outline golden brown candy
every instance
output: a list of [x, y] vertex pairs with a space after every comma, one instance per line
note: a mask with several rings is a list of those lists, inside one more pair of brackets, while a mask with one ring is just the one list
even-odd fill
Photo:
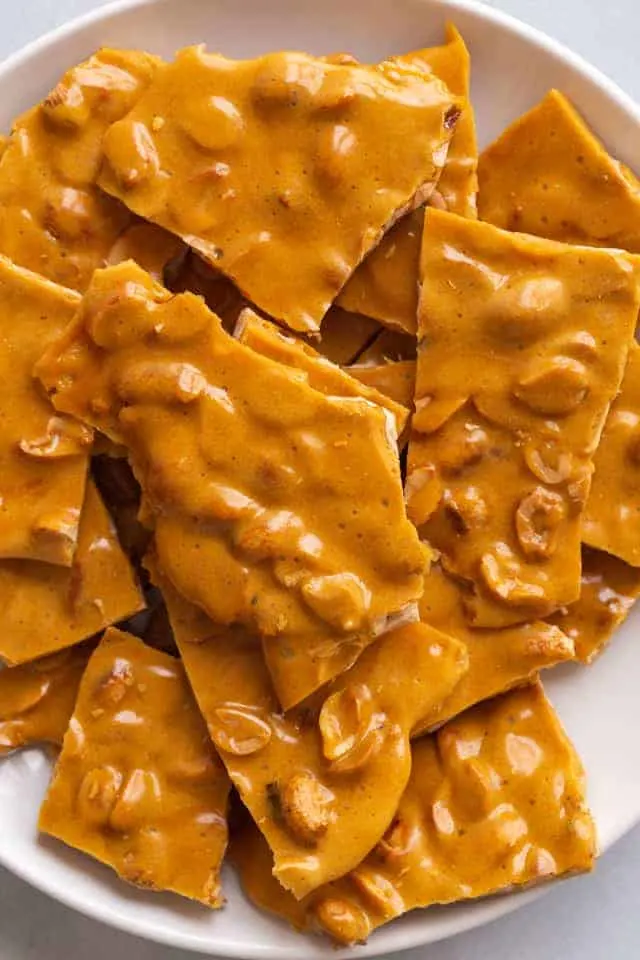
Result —
[[[327, 397], [302, 382], [299, 373], [262, 356], [226, 334], [201, 300], [188, 293], [172, 297], [132, 263], [97, 272], [75, 324], [39, 365], [39, 371], [57, 407], [99, 427], [113, 439], [124, 441], [143, 491], [145, 513], [154, 522], [159, 567], [178, 589], [220, 623], [240, 622], [276, 640], [281, 656], [287, 656], [291, 642], [308, 647], [307, 638], [322, 647], [326, 656], [347, 647], [357, 635], [375, 636], [386, 628], [388, 620], [420, 597], [426, 553], [405, 513], [395, 446], [384, 411], [360, 399]], [[286, 708], [315, 689], [277, 690]]]
[[97, 633], [110, 624], [124, 619], [144, 608], [144, 601], [128, 561], [119, 543], [108, 514], [93, 484], [88, 481], [81, 515], [77, 548], [71, 568], [33, 561], [9, 560], [0, 562], [0, 660], [12, 665], [28, 662], [73, 645]]
[[464, 645], [422, 624], [408, 625], [390, 633], [365, 650], [355, 665], [312, 698], [285, 715], [279, 709], [262, 656], [259, 642], [247, 634], [218, 627], [165, 586], [165, 597], [178, 647], [212, 738], [244, 803], [267, 839], [275, 855], [275, 873], [281, 883], [298, 897], [352, 868], [381, 837], [390, 821], [410, 772], [409, 734], [425, 713], [431, 713], [446, 698], [467, 668]]
[[226, 812], [230, 783], [212, 747], [179, 661], [148, 647], [131, 635], [110, 628], [89, 662], [52, 782], [41, 809], [39, 829], [107, 864], [129, 882], [150, 889], [171, 891], [215, 908], [222, 905], [218, 873], [227, 843]]
[[419, 606], [421, 620], [463, 642], [467, 649], [469, 668], [447, 699], [430, 714], [425, 716], [415, 734], [434, 729], [477, 703], [533, 680], [541, 670], [572, 659], [575, 652], [572, 632], [559, 619], [554, 621], [556, 625], [539, 621], [500, 629], [474, 629], [468, 625], [463, 609], [465, 594], [464, 588], [444, 572], [440, 564], [433, 564], [425, 580], [425, 590]]
[[620, 384], [638, 308], [638, 288], [632, 265], [622, 254], [506, 233], [490, 225], [431, 210], [426, 214], [419, 357], [406, 490], [409, 513], [424, 537], [442, 553], [445, 568], [473, 585], [467, 608], [475, 626], [493, 627], [531, 621], [577, 599], [580, 586], [580, 519], [589, 488], [593, 456], [609, 406]]
[[[362, 312], [393, 328], [415, 334], [417, 321], [420, 251], [424, 213], [420, 210], [407, 215], [390, 230], [357, 270], [338, 297], [338, 303], [347, 309]], [[474, 113], [469, 97], [470, 56], [461, 36], [453, 24], [447, 24], [446, 45], [428, 48], [396, 58], [401, 62], [436, 76], [446, 84], [451, 92], [463, 99], [463, 108], [450, 144], [446, 162], [436, 188], [429, 201], [433, 205], [467, 217], [476, 218], [477, 168], [477, 148]]]
[[106, 257], [107, 264], [115, 265], [132, 259], [153, 277], [158, 283], [163, 283], [165, 266], [186, 253], [184, 245], [176, 236], [161, 228], [143, 221], [137, 221], [123, 231], [112, 246]]
[[621, 248], [640, 253], [640, 183], [630, 171], [610, 156], [569, 101], [558, 90], [551, 90], [538, 105], [517, 120], [481, 155], [478, 172], [480, 181], [479, 206], [481, 218], [505, 229], [525, 232], [572, 243]]
[[558, 626], [574, 642], [576, 659], [590, 664], [605, 648], [610, 641], [614, 630], [624, 622], [640, 593], [640, 571], [614, 556], [582, 546], [582, 563], [581, 590], [579, 599], [569, 606], [561, 609], [549, 618], [549, 622]]
[[415, 360], [417, 344], [415, 336], [391, 330], [382, 330], [358, 356], [357, 361], [358, 365], [378, 365], [389, 362]]
[[44, 101], [18, 119], [0, 166], [0, 251], [18, 263], [68, 287], [84, 291], [95, 268], [103, 265], [115, 240], [131, 219], [127, 209], [97, 189], [95, 181], [100, 164], [102, 138], [109, 125], [125, 116], [145, 89], [160, 62], [157, 58], [143, 52], [102, 49], [86, 61], [68, 71]]
[[582, 536], [585, 543], [615, 556], [636, 567], [640, 567], [640, 347], [633, 343], [630, 349], [621, 391], [612, 404], [594, 461], [595, 472], [582, 523]]
[[20, 666], [0, 669], [0, 756], [21, 748], [44, 743], [60, 746], [72, 715], [81, 679], [94, 646], [84, 644]]
[[415, 392], [416, 362], [411, 360], [403, 361], [390, 361], [380, 364], [355, 364], [346, 368], [348, 373], [362, 383], [376, 389], [407, 409], [412, 410]]
[[268, 357], [302, 372], [309, 386], [328, 396], [349, 397], [360, 397], [387, 410], [393, 418], [398, 436], [402, 434], [408, 420], [408, 408], [394, 401], [390, 401], [388, 396], [352, 377], [309, 345], [276, 327], [273, 323], [262, 319], [250, 310], [246, 310], [241, 313], [235, 335], [241, 342]]
[[344, 365], [352, 363], [373, 340], [381, 329], [377, 321], [357, 313], [353, 313], [333, 305], [323, 318], [319, 335], [307, 335], [307, 342], [333, 363]]
[[71, 418], [56, 413], [33, 375], [33, 366], [47, 344], [58, 338], [78, 309], [80, 299], [75, 293], [19, 267], [0, 255], [0, 410], [0, 557], [39, 560], [70, 566], [74, 554], [93, 432]]
[[174, 62], [160, 69], [146, 93], [125, 119], [113, 125], [104, 138], [105, 163], [99, 183], [136, 213], [180, 235], [218, 269], [228, 275], [254, 304], [297, 330], [318, 330], [324, 314], [352, 272], [397, 216], [428, 198], [440, 173], [459, 110], [457, 101], [440, 81], [418, 69], [392, 61], [373, 67], [331, 63], [300, 53], [273, 53], [248, 61], [232, 61], [197, 46], [181, 51]]
[[449, 723], [436, 734], [413, 742], [412, 774], [394, 819], [384, 837], [358, 867], [344, 877], [313, 892], [299, 903], [271, 875], [271, 857], [260, 833], [249, 824], [233, 841], [232, 854], [247, 894], [257, 905], [286, 918], [296, 927], [320, 929], [341, 943], [363, 942], [374, 929], [409, 910], [501, 893], [592, 868], [595, 852], [595, 829], [585, 803], [584, 777], [580, 761], [538, 684], [484, 702]]

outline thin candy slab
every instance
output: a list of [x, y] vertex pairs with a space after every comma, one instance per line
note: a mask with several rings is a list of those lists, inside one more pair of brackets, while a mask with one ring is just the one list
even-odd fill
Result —
[[446, 698], [466, 669], [464, 645], [422, 624], [408, 625], [388, 634], [367, 649], [354, 666], [301, 706], [283, 715], [274, 695], [258, 641], [247, 634], [221, 629], [170, 590], [164, 590], [171, 622], [184, 664], [213, 740], [242, 799], [274, 852], [274, 876], [298, 898], [355, 866], [387, 829], [410, 773], [409, 735], [417, 722]]
[[113, 125], [104, 138], [105, 165], [98, 183], [139, 215], [178, 234], [234, 282], [256, 306], [297, 330], [317, 330], [326, 311], [356, 266], [400, 214], [424, 201], [436, 185], [459, 112], [458, 101], [437, 78], [392, 60], [374, 67], [329, 62], [300, 53], [272, 53], [253, 60], [233, 61], [195, 47], [181, 51], [174, 62], [159, 70], [147, 92], [125, 119]]
[[89, 662], [53, 778], [40, 812], [39, 829], [110, 866], [120, 877], [136, 885], [155, 890], [169, 890], [214, 908], [222, 906], [219, 872], [227, 841], [226, 812], [230, 783], [208, 737], [206, 727], [196, 707], [180, 662], [143, 644], [133, 636], [111, 628]]
[[[374, 636], [384, 630], [387, 620], [420, 597], [427, 554], [405, 512], [395, 440], [389, 435], [385, 411], [359, 398], [329, 398], [308, 386], [297, 372], [258, 354], [223, 332], [218, 318], [193, 294], [172, 296], [131, 263], [97, 272], [76, 322], [38, 367], [56, 405], [127, 445], [134, 470], [142, 486], [146, 513], [153, 519], [159, 566], [180, 592], [220, 623], [240, 622], [281, 642], [281, 656], [287, 656], [287, 638], [322, 640], [327, 654], [359, 634]], [[285, 694], [283, 706], [297, 701]]]
[[594, 825], [586, 806], [583, 767], [540, 686], [534, 685], [481, 704], [452, 721], [434, 735], [415, 741], [412, 748], [412, 774], [392, 824], [385, 836], [357, 868], [343, 878], [314, 892], [300, 903], [287, 894], [270, 875], [270, 854], [258, 831], [248, 826], [234, 841], [232, 853], [248, 896], [259, 906], [286, 918], [296, 927], [324, 931], [341, 943], [362, 943], [374, 929], [410, 910], [506, 892], [593, 868], [596, 843]]
[[632, 265], [624, 254], [506, 233], [492, 226], [432, 210], [426, 214], [415, 412], [412, 423], [406, 491], [409, 512], [423, 535], [442, 554], [444, 566], [473, 587], [467, 610], [475, 626], [498, 627], [539, 618], [579, 598], [581, 517], [589, 491], [594, 456], [609, 406], [619, 388], [637, 316], [639, 291]]

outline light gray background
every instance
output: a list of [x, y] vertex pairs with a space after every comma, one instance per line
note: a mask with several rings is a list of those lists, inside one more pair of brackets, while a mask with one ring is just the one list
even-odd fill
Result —
[[[598, 960], [640, 960], [640, 828], [636, 829], [603, 858], [595, 875], [558, 886], [550, 895], [496, 923], [442, 944], [401, 954], [403, 960]], [[130, 960], [190, 960], [191, 954], [138, 941], [82, 917], [35, 892], [0, 868], [0, 960]], [[565, 42], [605, 71], [633, 96], [640, 101], [640, 0], [494, 0], [494, 4], [541, 28]], [[103, 4], [106, 0], [0, 0], [0, 58], [64, 21]]]

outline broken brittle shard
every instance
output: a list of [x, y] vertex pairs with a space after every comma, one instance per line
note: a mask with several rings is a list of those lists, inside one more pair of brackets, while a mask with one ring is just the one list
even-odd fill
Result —
[[175, 61], [158, 70], [149, 88], [127, 117], [112, 126], [104, 136], [104, 164], [98, 184], [137, 214], [178, 234], [223, 273], [227, 274], [256, 306], [298, 330], [318, 330], [323, 317], [351, 273], [399, 215], [427, 200], [439, 177], [459, 112], [459, 102], [436, 77], [394, 60], [373, 67], [329, 62], [300, 53], [273, 53], [248, 61], [234, 61], [196, 46], [179, 52]]
[[406, 490], [409, 512], [422, 534], [442, 555], [443, 566], [471, 586], [467, 612], [475, 626], [498, 627], [539, 618], [579, 598], [581, 517], [589, 492], [594, 455], [610, 405], [620, 386], [637, 317], [639, 291], [632, 263], [626, 255], [608, 250], [574, 246], [502, 231], [490, 225], [433, 210], [426, 213], [415, 411], [412, 423]]
[[169, 890], [214, 908], [222, 906], [219, 873], [227, 842], [226, 814], [230, 782], [212, 746], [179, 661], [149, 647], [131, 635], [109, 628], [89, 662], [51, 783], [40, 812], [39, 829], [110, 866], [122, 879], [151, 890]]
[[275, 697], [258, 640], [241, 630], [222, 629], [160, 581], [167, 603], [173, 630], [188, 676], [214, 742], [241, 797], [274, 853], [274, 874], [297, 898], [353, 868], [380, 839], [391, 821], [411, 770], [409, 736], [423, 716], [437, 710], [464, 674], [467, 664], [465, 645], [423, 624], [406, 625], [379, 639], [362, 654], [357, 663], [300, 706], [283, 714]]
[[126, 208], [99, 190], [95, 184], [101, 161], [102, 137], [109, 126], [126, 115], [148, 84], [160, 62], [158, 58], [140, 51], [101, 49], [87, 60], [69, 70], [44, 101], [16, 120], [0, 164], [0, 253], [62, 285], [82, 291], [88, 284], [94, 269], [104, 265], [110, 249], [131, 218]]
[[[308, 638], [323, 648], [325, 660], [360, 636], [372, 638], [420, 597], [427, 554], [405, 512], [393, 422], [387, 411], [359, 397], [328, 397], [309, 386], [303, 373], [263, 356], [229, 336], [201, 299], [189, 294], [172, 296], [132, 263], [97, 272], [76, 320], [37, 366], [55, 405], [125, 444], [143, 492], [143, 505], [154, 526], [159, 568], [175, 587], [218, 623], [242, 623], [274, 641], [282, 657], [291, 656], [292, 643], [304, 650]], [[328, 671], [310, 689], [278, 690], [285, 707], [293, 705], [334, 674]]]
[[416, 740], [412, 747], [412, 773], [394, 819], [385, 836], [355, 870], [297, 902], [272, 876], [272, 859], [261, 835], [250, 823], [234, 838], [231, 851], [247, 895], [259, 906], [288, 920], [299, 929], [320, 929], [342, 944], [362, 943], [374, 929], [413, 909], [501, 893], [592, 869], [596, 848], [595, 828], [586, 805], [584, 775], [580, 761], [538, 683], [478, 705], [447, 724], [434, 735]]

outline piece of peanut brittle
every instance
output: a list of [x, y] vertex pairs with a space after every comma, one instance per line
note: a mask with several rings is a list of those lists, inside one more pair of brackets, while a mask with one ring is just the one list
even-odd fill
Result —
[[[415, 210], [395, 224], [355, 272], [339, 296], [337, 303], [347, 309], [374, 317], [387, 326], [415, 334], [417, 323], [420, 251], [423, 227], [423, 210]], [[469, 98], [470, 56], [461, 36], [453, 24], [447, 24], [445, 45], [410, 53], [397, 59], [434, 75], [444, 82], [452, 92], [463, 99], [463, 108], [450, 144], [447, 158], [436, 188], [428, 203], [467, 217], [476, 218], [477, 168], [478, 159], [474, 112]]]
[[473, 585], [467, 611], [474, 625], [486, 627], [528, 622], [576, 600], [579, 596], [581, 516], [589, 490], [594, 454], [610, 404], [619, 388], [637, 315], [639, 291], [632, 264], [625, 255], [606, 250], [574, 246], [502, 231], [492, 226], [433, 210], [426, 214], [417, 383], [406, 489], [409, 511], [423, 536], [442, 554], [444, 567]]
[[69, 566], [73, 560], [93, 432], [69, 417], [57, 415], [33, 374], [33, 367], [46, 345], [60, 336], [77, 311], [80, 301], [78, 295], [0, 257], [0, 446], [0, 557], [38, 560]]
[[283, 715], [275, 698], [258, 640], [245, 632], [220, 628], [161, 581], [175, 637], [190, 680], [214, 742], [241, 797], [272, 848], [275, 858], [274, 873], [282, 885], [299, 897], [354, 867], [386, 831], [410, 773], [409, 737], [413, 727], [447, 697], [466, 669], [465, 645], [423, 624], [408, 625], [388, 634], [367, 649], [353, 667], [301, 705]]
[[144, 608], [144, 600], [128, 560], [121, 547], [107, 511], [93, 483], [88, 480], [81, 514], [77, 549], [71, 569], [38, 561], [8, 560], [0, 562], [0, 660], [15, 666], [47, 655], [79, 643], [113, 623], [123, 620]]
[[272, 876], [270, 852], [258, 830], [248, 823], [232, 843], [231, 856], [238, 867], [245, 892], [258, 906], [284, 917], [299, 929], [319, 929], [343, 944], [363, 942], [374, 929], [410, 910], [502, 893], [592, 868], [596, 846], [594, 825], [586, 806], [582, 765], [538, 683], [478, 705], [452, 721], [435, 734], [415, 741], [412, 747], [412, 773], [394, 819], [385, 836], [355, 870], [297, 902]]
[[148, 889], [172, 891], [214, 908], [222, 906], [219, 872], [227, 841], [226, 811], [230, 782], [211, 744], [179, 660], [146, 646], [130, 635], [110, 627], [89, 662], [53, 778], [40, 813], [39, 829], [110, 866], [125, 880]]
[[561, 92], [552, 89], [542, 101], [517, 120], [481, 154], [479, 165], [480, 190], [478, 199], [481, 218], [505, 229], [525, 232], [565, 242], [619, 248], [640, 254], [640, 182], [628, 169], [611, 157], [577, 111]]
[[126, 208], [100, 191], [95, 184], [101, 160], [101, 146], [104, 133], [111, 124], [125, 116], [148, 84], [160, 61], [155, 57], [139, 51], [101, 49], [85, 62], [70, 69], [44, 101], [17, 119], [0, 164], [0, 252], [22, 265], [68, 287], [84, 291], [94, 270], [103, 265], [114, 242], [131, 218]]
[[428, 198], [438, 179], [459, 112], [458, 101], [436, 77], [394, 60], [373, 67], [329, 62], [300, 53], [272, 53], [253, 60], [234, 61], [196, 46], [179, 52], [174, 62], [159, 69], [150, 87], [125, 119], [113, 125], [104, 138], [105, 163], [98, 183], [139, 215], [176, 233], [237, 284], [240, 290], [261, 309], [297, 330], [315, 330], [348, 277], [397, 216]]
[[75, 706], [78, 689], [89, 658], [94, 648], [92, 644], [82, 644], [16, 667], [0, 669], [0, 756], [22, 748], [40, 744], [61, 745]]
[[[97, 272], [74, 324], [38, 365], [56, 406], [96, 426], [113, 439], [124, 442], [143, 492], [143, 509], [154, 526], [159, 567], [180, 592], [220, 623], [240, 623], [279, 640], [284, 657], [291, 637], [299, 644], [324, 632], [323, 647], [341, 647], [358, 635], [376, 636], [394, 616], [420, 597], [427, 554], [405, 512], [395, 440], [389, 433], [385, 412], [362, 399], [327, 397], [302, 382], [299, 373], [260, 355], [226, 334], [201, 299], [189, 294], [172, 296], [132, 263]], [[283, 706], [297, 701], [284, 694]]]

